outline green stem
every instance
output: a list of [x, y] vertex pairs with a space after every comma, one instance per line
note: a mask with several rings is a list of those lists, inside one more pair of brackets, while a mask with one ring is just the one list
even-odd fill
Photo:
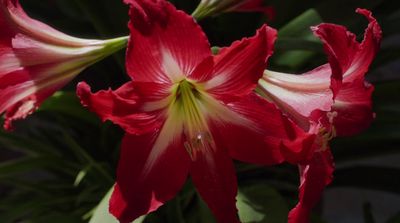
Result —
[[197, 20], [195, 21], [199, 21], [202, 20], [205, 16], [203, 15], [204, 9], [205, 8], [203, 4], [199, 4], [197, 8], [195, 9], [191, 15]]
[[128, 42], [129, 36], [122, 36], [124, 37], [119, 37], [107, 40], [105, 40], [105, 45], [103, 50], [105, 50], [105, 55], [107, 56], [112, 54], [126, 47]]
[[[119, 37], [111, 39], [105, 40], [100, 44], [104, 46], [103, 47], [98, 49], [98, 50], [91, 52], [94, 54], [92, 55], [96, 57], [95, 59], [90, 61], [88, 66], [89, 66], [102, 60], [108, 56], [113, 54], [117, 52], [122, 49], [127, 47], [127, 43], [129, 38], [129, 36], [122, 36], [124, 37]], [[125, 66], [122, 66], [124, 70], [125, 72]]]
[[193, 17], [197, 20], [195, 21], [200, 21], [205, 18], [211, 16], [215, 14], [216, 8], [212, 6], [214, 5], [199, 4], [198, 6], [192, 14], [192, 18]]

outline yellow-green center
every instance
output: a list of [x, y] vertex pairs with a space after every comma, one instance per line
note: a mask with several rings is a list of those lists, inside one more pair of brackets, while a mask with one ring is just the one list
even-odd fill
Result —
[[184, 146], [193, 160], [195, 159], [197, 153], [214, 147], [213, 140], [208, 127], [206, 118], [204, 104], [206, 93], [202, 90], [202, 86], [196, 83], [186, 79], [182, 79], [176, 86], [173, 91], [173, 101], [171, 105], [175, 114], [179, 116], [183, 121], [183, 130], [186, 138]]

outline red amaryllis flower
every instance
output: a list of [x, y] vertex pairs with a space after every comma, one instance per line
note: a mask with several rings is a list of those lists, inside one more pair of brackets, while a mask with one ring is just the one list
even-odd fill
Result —
[[328, 57], [329, 63], [321, 66], [309, 72], [299, 75], [288, 74], [269, 71], [265, 71], [263, 78], [258, 82], [263, 95], [275, 103], [293, 120], [306, 131], [314, 132], [317, 136], [314, 145], [315, 152], [309, 154], [309, 160], [304, 161], [292, 154], [289, 161], [293, 163], [301, 163], [299, 167], [301, 176], [299, 202], [289, 215], [289, 223], [308, 223], [311, 210], [320, 198], [324, 187], [331, 182], [334, 168], [333, 161], [329, 148], [329, 140], [336, 136], [353, 135], [368, 127], [374, 117], [372, 110], [371, 95], [374, 87], [365, 81], [364, 77], [379, 48], [381, 37], [381, 30], [377, 22], [369, 11], [364, 9], [357, 9], [358, 13], [363, 15], [368, 19], [369, 23], [364, 35], [364, 40], [360, 43], [356, 42], [356, 37], [344, 27], [332, 24], [322, 24], [312, 28], [315, 35], [321, 39]]
[[123, 47], [126, 42], [123, 38], [105, 41], [80, 39], [69, 36], [51, 28], [45, 24], [30, 18], [21, 7], [18, 0], [0, 0], [0, 93], [2, 96], [0, 99], [0, 114], [5, 113], [5, 119], [4, 128], [10, 129], [12, 120], [23, 118], [35, 110], [41, 103], [45, 99], [62, 87], [86, 67]]
[[122, 142], [116, 185], [110, 203], [110, 211], [123, 223], [129, 222], [141, 215], [151, 212], [173, 197], [181, 188], [189, 173], [198, 191], [215, 215], [219, 222], [233, 223], [238, 222], [235, 201], [237, 185], [232, 158], [258, 164], [274, 164], [284, 161], [281, 148], [297, 143], [300, 148], [313, 140], [313, 136], [309, 139], [300, 128], [288, 120], [270, 103], [253, 93], [259, 79], [262, 75], [276, 36], [276, 31], [265, 25], [258, 30], [255, 36], [235, 42], [229, 47], [222, 49], [218, 55], [212, 56], [207, 38], [191, 16], [175, 9], [173, 5], [162, 0], [157, 1], [141, 0], [124, 0], [130, 7], [131, 21], [129, 25], [131, 33], [127, 51], [126, 64], [127, 70], [132, 80], [115, 91], [109, 90], [91, 93], [88, 85], [82, 82], [78, 86], [77, 92], [83, 104], [96, 113], [104, 120], [109, 120], [121, 126], [126, 132]]
[[196, 9], [193, 13], [193, 16], [198, 19], [201, 19], [208, 16], [214, 16], [224, 12], [259, 12], [263, 13], [268, 16], [268, 19], [272, 20], [275, 16], [275, 11], [273, 7], [269, 6], [265, 6], [264, 1], [262, 0], [202, 0]]

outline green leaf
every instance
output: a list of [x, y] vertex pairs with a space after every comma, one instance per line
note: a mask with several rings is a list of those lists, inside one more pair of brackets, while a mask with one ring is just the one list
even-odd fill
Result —
[[[203, 222], [212, 223], [216, 223], [215, 217], [213, 215], [207, 205], [197, 192], [193, 183], [190, 179], [185, 184], [180, 193], [171, 202], [167, 202], [165, 206], [175, 205], [174, 200], [178, 200], [179, 202], [181, 213], [176, 213], [178, 214], [177, 218], [182, 222], [199, 223], [205, 223]], [[167, 223], [175, 223], [178, 221], [174, 220]], [[168, 222], [162, 221], [156, 221], [154, 222], [166, 223]], [[151, 220], [150, 216], [147, 220]], [[167, 212], [166, 214], [171, 214]], [[148, 221], [153, 222], [154, 221]]]
[[367, 223], [375, 223], [374, 217], [373, 217], [371, 204], [367, 202], [368, 203], [364, 203], [363, 208], [364, 222]]
[[31, 171], [35, 169], [40, 169], [44, 167], [59, 168], [60, 161], [63, 162], [55, 157], [28, 157], [24, 158], [21, 158], [5, 162], [0, 163], [0, 178], [12, 175]]
[[80, 171], [79, 172], [76, 177], [75, 182], [74, 180], [74, 185], [75, 187], [79, 185], [85, 177], [87, 174], [88, 170], [90, 167], [89, 165], [89, 167], [84, 169]]
[[306, 51], [319, 52], [323, 52], [322, 44], [313, 40], [301, 39], [294, 37], [281, 37], [283, 38], [278, 38], [275, 43], [275, 51], [278, 52], [282, 50], [297, 50]]
[[29, 137], [25, 137], [17, 135], [14, 133], [0, 131], [0, 144], [4, 146], [5, 148], [19, 152], [23, 153], [23, 154], [31, 156], [35, 156], [39, 154], [53, 155], [57, 155], [59, 154], [57, 150], [54, 146], [50, 145], [36, 139]]
[[239, 214], [240, 220], [244, 223], [285, 223], [287, 220], [288, 211], [289, 211], [287, 204], [281, 195], [273, 188], [267, 185], [263, 184], [253, 184], [250, 186], [240, 188], [237, 197], [237, 206], [239, 210]]
[[400, 212], [397, 213], [389, 219], [386, 223], [400, 223]]
[[[315, 51], [321, 51], [321, 45], [318, 39], [311, 33], [310, 27], [318, 24], [322, 22], [321, 17], [315, 9], [311, 8], [292, 20], [287, 24], [280, 29], [278, 35], [278, 47], [282, 50], [285, 45], [288, 52], [279, 53], [279, 50], [274, 56], [274, 61], [276, 65], [288, 67], [295, 70], [307, 62], [315, 53]], [[301, 42], [305, 42], [306, 40], [308, 48], [303, 49], [299, 51], [299, 46], [302, 46]], [[291, 39], [291, 46], [288, 45], [290, 37]], [[286, 41], [281, 38], [287, 38]]]
[[71, 137], [64, 131], [63, 132], [63, 138], [65, 143], [71, 150], [71, 151], [75, 153], [77, 157], [81, 159], [90, 166], [97, 170], [100, 173], [110, 182], [114, 181], [113, 177], [107, 172], [107, 170], [102, 167], [85, 149], [80, 146], [76, 140]]
[[303, 36], [307, 36], [311, 33], [310, 28], [310, 26], [316, 25], [322, 22], [322, 19], [318, 12], [313, 8], [311, 8], [306, 11], [295, 18], [280, 29], [279, 28], [279, 33], [278, 33], [280, 37], [288, 37]]
[[[114, 186], [107, 192], [107, 193], [101, 201], [94, 211], [93, 215], [89, 222], [90, 223], [119, 223], [119, 222], [115, 217], [110, 214], [108, 209], [109, 205], [109, 200], [111, 196]], [[143, 223], [146, 216], [142, 216], [131, 223]]]

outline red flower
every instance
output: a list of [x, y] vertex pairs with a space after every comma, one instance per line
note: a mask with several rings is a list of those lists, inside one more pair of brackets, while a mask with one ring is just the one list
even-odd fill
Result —
[[306, 131], [313, 132], [317, 135], [314, 145], [315, 152], [309, 154], [309, 160], [305, 161], [291, 153], [289, 161], [293, 163], [300, 163], [299, 167], [301, 178], [299, 202], [289, 215], [289, 223], [308, 223], [311, 209], [318, 202], [325, 186], [331, 182], [334, 168], [333, 161], [329, 148], [329, 140], [336, 136], [343, 136], [355, 134], [368, 127], [374, 117], [372, 110], [371, 95], [374, 87], [363, 79], [368, 69], [379, 48], [381, 37], [381, 30], [377, 22], [369, 11], [364, 9], [357, 9], [358, 13], [364, 15], [370, 22], [365, 32], [363, 41], [358, 43], [355, 36], [344, 27], [332, 24], [323, 24], [312, 28], [315, 35], [321, 39], [328, 57], [329, 63], [321, 66], [309, 72], [299, 75], [294, 75], [269, 71], [266, 71], [259, 84], [264, 96], [273, 101], [293, 120]]
[[132, 80], [116, 90], [102, 91], [92, 94], [88, 85], [80, 82], [77, 91], [83, 104], [96, 113], [104, 120], [109, 120], [121, 126], [126, 132], [122, 142], [116, 185], [110, 203], [110, 211], [122, 222], [129, 222], [142, 215], [155, 210], [179, 191], [189, 174], [198, 191], [215, 215], [219, 222], [233, 223], [238, 222], [235, 201], [237, 185], [232, 158], [258, 164], [275, 164], [285, 160], [280, 150], [288, 145], [306, 146], [307, 135], [288, 120], [270, 103], [253, 93], [258, 80], [262, 76], [267, 60], [271, 53], [276, 34], [275, 30], [267, 26], [261, 27], [254, 37], [235, 42], [229, 47], [222, 49], [218, 55], [212, 56], [207, 38], [191, 16], [175, 9], [171, 4], [161, 0], [154, 1], [144, 0], [125, 0], [130, 6], [131, 21], [129, 25], [131, 34], [128, 46], [126, 68]]
[[3, 128], [10, 129], [12, 120], [24, 118], [35, 110], [41, 103], [44, 100], [67, 83], [80, 72], [88, 66], [123, 47], [125, 42], [123, 38], [119, 39], [106, 41], [81, 39], [69, 36], [58, 31], [36, 20], [30, 18], [23, 10], [18, 0], [0, 0], [0, 93], [2, 96], [0, 100], [0, 114], [6, 113], [6, 119]]

